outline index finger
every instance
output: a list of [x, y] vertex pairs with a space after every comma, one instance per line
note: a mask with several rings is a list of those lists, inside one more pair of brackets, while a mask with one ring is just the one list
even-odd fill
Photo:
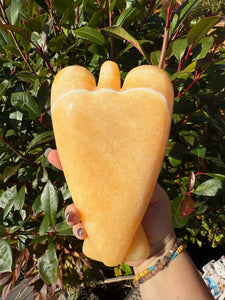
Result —
[[60, 170], [63, 170], [62, 167], [58, 153], [58, 151], [56, 150], [54, 150], [50, 148], [46, 149], [46, 150], [44, 154], [47, 158], [49, 162], [50, 163], [54, 166]]

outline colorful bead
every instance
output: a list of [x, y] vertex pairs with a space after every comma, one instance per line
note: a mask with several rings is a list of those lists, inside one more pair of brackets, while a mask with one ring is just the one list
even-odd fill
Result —
[[186, 249], [185, 245], [181, 244], [180, 240], [177, 240], [174, 244], [173, 248], [169, 251], [167, 255], [165, 255], [162, 259], [158, 260], [158, 261], [155, 266], [152, 266], [135, 275], [133, 282], [134, 286], [138, 286], [138, 285], [143, 283], [151, 278], [155, 275], [161, 270], [165, 269], [172, 260]]

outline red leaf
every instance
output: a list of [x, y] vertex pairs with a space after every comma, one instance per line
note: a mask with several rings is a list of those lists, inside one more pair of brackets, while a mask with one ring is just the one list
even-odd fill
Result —
[[180, 205], [180, 214], [181, 218], [185, 217], [192, 213], [194, 211], [195, 207], [195, 202], [189, 197], [184, 197], [181, 202]]
[[0, 273], [0, 286], [4, 285], [12, 276], [12, 272], [3, 272], [5, 273]]
[[2, 291], [2, 300], [6, 300], [9, 294], [12, 283], [12, 281], [10, 282], [6, 285], [4, 287]]

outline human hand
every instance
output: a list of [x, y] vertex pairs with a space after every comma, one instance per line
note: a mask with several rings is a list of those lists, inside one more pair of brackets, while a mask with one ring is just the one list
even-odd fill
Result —
[[[68, 205], [65, 211], [65, 218], [68, 225], [72, 226], [73, 232], [76, 238], [80, 239], [81, 240], [85, 239], [87, 236], [87, 234], [81, 221], [80, 211], [76, 208], [74, 204], [69, 204], [71, 205]], [[59, 170], [63, 170], [62, 167], [57, 150], [49, 149], [47, 149], [44, 154], [47, 158], [49, 162]]]
[[[142, 222], [149, 242], [150, 248], [150, 254], [149, 259], [151, 260], [158, 257], [164, 253], [165, 253], [167, 249], [171, 249], [174, 243], [175, 239], [175, 235], [172, 224], [172, 219], [169, 199], [167, 194], [158, 183], [155, 188], [144, 217]], [[82, 240], [86, 238], [87, 234], [83, 225], [81, 219], [79, 211], [73, 203], [66, 208], [65, 213], [66, 220], [69, 225], [73, 226], [73, 233], [77, 238]], [[45, 153], [50, 163], [62, 171], [62, 168], [58, 154], [58, 151], [49, 149]], [[146, 260], [142, 261], [136, 262], [126, 262], [134, 267], [138, 267], [146, 263]]]

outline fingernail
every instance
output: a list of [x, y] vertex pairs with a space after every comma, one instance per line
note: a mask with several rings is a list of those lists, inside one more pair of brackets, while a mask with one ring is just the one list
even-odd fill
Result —
[[44, 156], [47, 157], [48, 157], [49, 153], [54, 150], [51, 148], [47, 148], [44, 153]]
[[80, 238], [82, 235], [83, 229], [81, 226], [79, 229], [78, 227], [77, 233]]
[[72, 211], [68, 211], [66, 214], [66, 217], [65, 218], [67, 223], [72, 223], [74, 219], [74, 213], [73, 215]]

